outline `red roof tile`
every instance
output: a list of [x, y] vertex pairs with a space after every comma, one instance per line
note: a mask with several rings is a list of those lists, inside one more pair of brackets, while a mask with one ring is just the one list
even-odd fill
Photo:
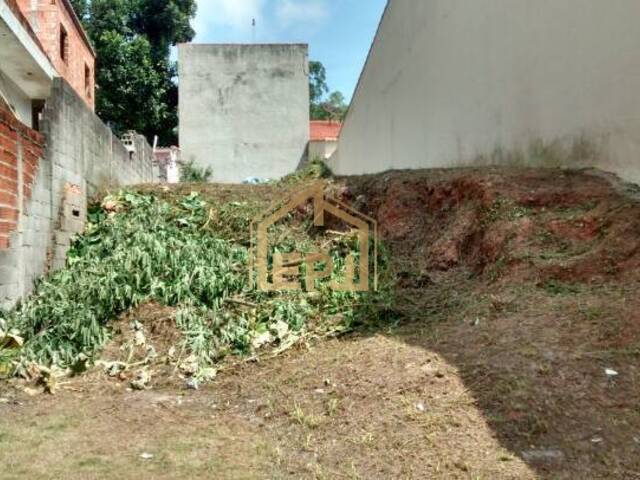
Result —
[[334, 140], [338, 138], [340, 134], [342, 123], [337, 121], [310, 121], [310, 140], [315, 141]]

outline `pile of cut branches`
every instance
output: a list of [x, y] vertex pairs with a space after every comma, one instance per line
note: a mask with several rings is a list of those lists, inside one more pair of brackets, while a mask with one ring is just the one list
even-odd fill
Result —
[[0, 318], [0, 338], [13, 338], [17, 341], [0, 343], [0, 359], [6, 371], [25, 376], [32, 365], [54, 366], [72, 371], [80, 364], [91, 363], [112, 336], [110, 322], [123, 313], [147, 302], [154, 302], [175, 308], [175, 324], [182, 334], [181, 349], [198, 361], [198, 370], [207, 369], [229, 354], [250, 355], [268, 344], [283, 349], [310, 335], [322, 335], [350, 330], [357, 324], [374, 319], [379, 308], [387, 308], [392, 300], [389, 288], [377, 293], [334, 292], [323, 288], [315, 295], [297, 292], [271, 294], [257, 291], [249, 284], [247, 272], [248, 252], [246, 247], [217, 234], [211, 227], [213, 207], [207, 204], [198, 193], [167, 199], [154, 194], [122, 191], [91, 207], [85, 232], [75, 240], [69, 253], [66, 267], [40, 280], [33, 294]]

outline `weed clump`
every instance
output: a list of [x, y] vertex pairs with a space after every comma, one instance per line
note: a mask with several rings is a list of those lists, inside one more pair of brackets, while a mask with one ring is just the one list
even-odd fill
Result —
[[211, 178], [213, 174], [212, 168], [208, 166], [206, 167], [200, 167], [196, 166], [194, 161], [192, 160], [182, 165], [180, 169], [180, 181], [184, 183], [199, 183], [208, 182]]

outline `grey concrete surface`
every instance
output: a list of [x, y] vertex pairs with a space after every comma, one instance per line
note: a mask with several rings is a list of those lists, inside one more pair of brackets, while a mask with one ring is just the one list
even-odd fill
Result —
[[200, 166], [210, 166], [213, 170], [213, 181], [231, 183], [240, 182], [248, 177], [279, 178], [294, 171], [303, 159], [309, 138], [308, 46], [297, 44], [250, 45], [213, 45], [181, 44], [179, 48], [179, 135], [183, 161], [193, 161]]
[[[617, 173], [626, 180], [640, 182], [640, 30], [640, 3], [636, 0], [390, 0], [342, 130], [338, 151], [331, 159], [330, 166], [339, 174], [375, 173], [389, 169], [442, 167], [519, 162], [544, 165], [561, 163], [567, 166], [592, 166]], [[532, 144], [547, 145], [546, 154], [524, 157], [513, 152], [527, 152]]]

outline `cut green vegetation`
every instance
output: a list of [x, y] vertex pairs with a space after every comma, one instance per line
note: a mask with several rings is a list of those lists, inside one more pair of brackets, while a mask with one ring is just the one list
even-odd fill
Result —
[[[0, 351], [5, 370], [26, 376], [32, 364], [81, 370], [92, 361], [112, 336], [110, 322], [135, 307], [150, 302], [175, 307], [175, 324], [182, 335], [181, 356], [197, 359], [194, 377], [230, 354], [249, 355], [268, 345], [282, 351], [309, 336], [334, 334], [350, 330], [357, 325], [376, 318], [377, 308], [388, 309], [392, 301], [389, 288], [383, 287], [379, 293], [334, 292], [321, 286], [318, 293], [311, 294], [304, 292], [266, 293], [255, 290], [248, 280], [248, 249], [245, 242], [237, 242], [243, 234], [234, 229], [216, 228], [221, 216], [233, 216], [232, 212], [248, 214], [240, 203], [214, 207], [196, 193], [164, 199], [155, 194], [123, 191], [90, 208], [88, 225], [84, 234], [76, 239], [69, 253], [66, 267], [41, 280], [30, 297], [4, 316], [0, 328], [19, 339]], [[303, 251], [309, 247], [308, 242], [293, 235], [288, 242]], [[248, 218], [220, 222], [224, 224], [248, 224]], [[335, 264], [340, 265], [339, 252], [334, 255]]]

